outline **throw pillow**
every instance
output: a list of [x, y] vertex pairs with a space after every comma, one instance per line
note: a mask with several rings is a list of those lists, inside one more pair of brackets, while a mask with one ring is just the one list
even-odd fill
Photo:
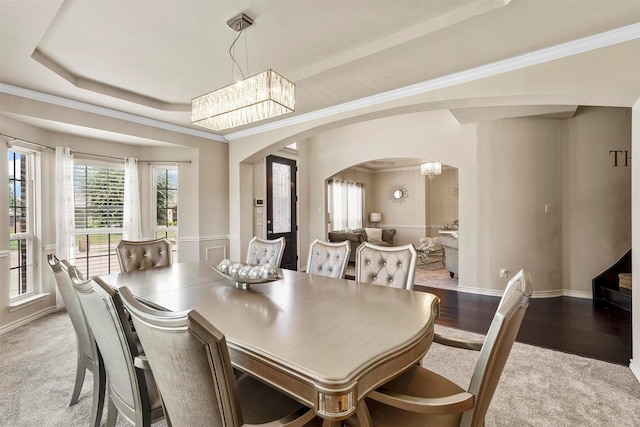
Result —
[[380, 228], [365, 228], [365, 231], [367, 235], [367, 239], [369, 242], [382, 241], [382, 229]]

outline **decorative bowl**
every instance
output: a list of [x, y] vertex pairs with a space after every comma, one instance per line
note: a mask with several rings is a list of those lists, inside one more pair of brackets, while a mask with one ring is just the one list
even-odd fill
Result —
[[[245, 276], [244, 274], [240, 275], [236, 273], [236, 275], [232, 275], [228, 273], [221, 271], [219, 267], [213, 264], [212, 267], [217, 273], [230, 280], [235, 282], [236, 287], [243, 289], [249, 289], [252, 284], [266, 283], [278, 280], [282, 278], [275, 270], [275, 274], [265, 278], [259, 276], [252, 278], [250, 274]], [[243, 267], [250, 267], [244, 271], [249, 271], [255, 266], [248, 264], [244, 264]], [[270, 272], [273, 274], [273, 271]]]

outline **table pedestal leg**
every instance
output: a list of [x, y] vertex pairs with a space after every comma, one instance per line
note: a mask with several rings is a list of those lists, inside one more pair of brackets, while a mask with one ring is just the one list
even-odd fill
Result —
[[[358, 427], [372, 427], [373, 425], [368, 408], [364, 400], [359, 402], [358, 406], [356, 410], [356, 415], [358, 419]], [[342, 427], [345, 425], [351, 425], [346, 421], [332, 421], [324, 419], [323, 422], [322, 427]]]

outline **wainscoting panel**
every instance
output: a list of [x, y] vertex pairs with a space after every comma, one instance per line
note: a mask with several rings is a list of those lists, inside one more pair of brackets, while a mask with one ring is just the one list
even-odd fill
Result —
[[203, 260], [212, 264], [217, 263], [228, 257], [228, 236], [224, 235], [218, 236], [188, 237], [178, 239], [180, 240], [179, 262], [183, 262]]
[[205, 248], [205, 260], [213, 265], [217, 265], [224, 259], [228, 258], [227, 253], [227, 246], [212, 246]]

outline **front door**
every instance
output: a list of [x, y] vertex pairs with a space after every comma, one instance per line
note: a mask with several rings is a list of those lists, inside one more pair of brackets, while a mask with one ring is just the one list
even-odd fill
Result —
[[274, 239], [284, 237], [286, 242], [284, 254], [280, 267], [292, 270], [297, 270], [297, 215], [296, 176], [297, 169], [295, 160], [274, 156], [268, 156], [266, 163], [267, 193], [266, 213], [267, 223], [267, 239]]

